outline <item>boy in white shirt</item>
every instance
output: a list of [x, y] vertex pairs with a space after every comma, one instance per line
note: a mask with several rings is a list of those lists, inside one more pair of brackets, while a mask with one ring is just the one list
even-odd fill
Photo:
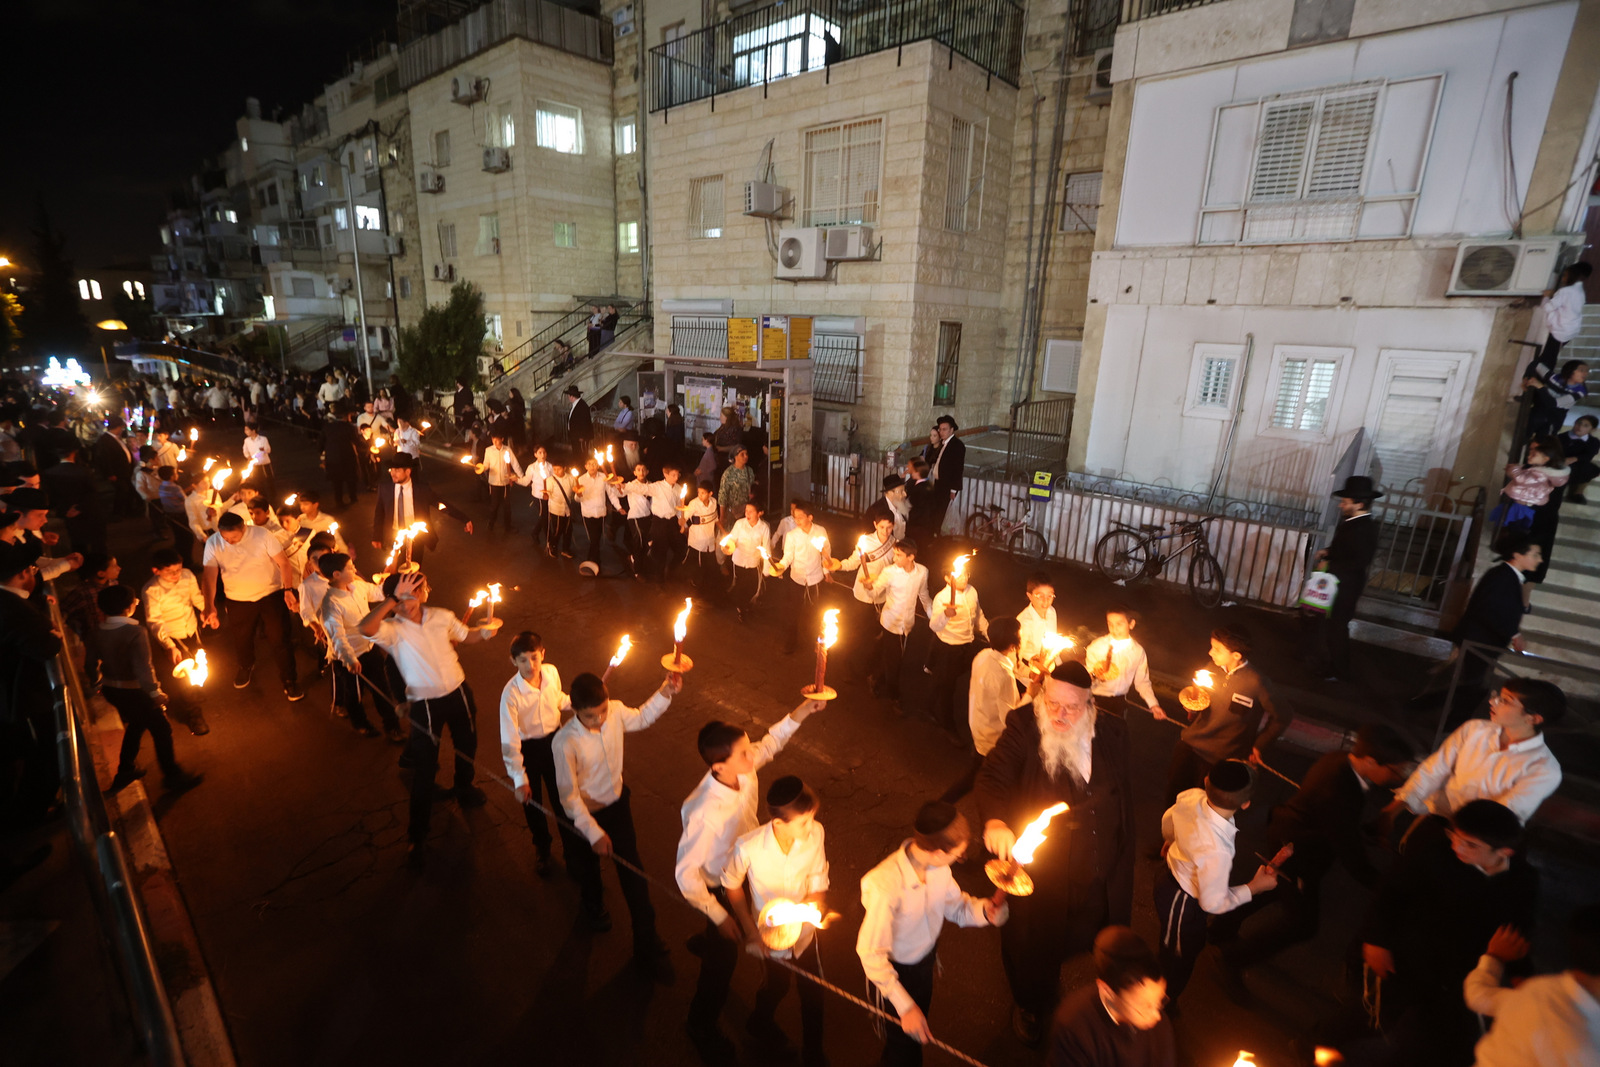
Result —
[[644, 580], [648, 573], [648, 562], [651, 544], [652, 506], [649, 488], [648, 468], [644, 463], [634, 464], [634, 479], [621, 488], [626, 501], [625, 545], [629, 555], [630, 567], [636, 580]]
[[383, 724], [385, 736], [393, 744], [405, 740], [396, 715], [394, 695], [388, 683], [389, 661], [385, 652], [359, 630], [360, 622], [383, 597], [381, 589], [361, 578], [350, 555], [312, 544], [310, 551], [316, 555], [315, 569], [325, 584], [318, 606], [318, 627], [325, 635], [333, 665], [333, 701], [336, 712], [347, 717], [358, 733], [371, 738], [379, 732], [371, 725], [363, 701], [363, 679], [372, 689], [372, 703]]
[[809, 643], [819, 631], [821, 610], [821, 586], [827, 574], [831, 554], [827, 530], [814, 522], [814, 508], [809, 500], [795, 500], [790, 505], [795, 527], [784, 534], [781, 557], [773, 562], [773, 577], [788, 577], [776, 584], [787, 621], [783, 626], [783, 650], [786, 655], [795, 653], [802, 630]]
[[716, 556], [720, 509], [715, 498], [713, 482], [706, 480], [700, 482], [695, 496], [682, 512], [681, 526], [687, 537], [687, 549], [690, 554], [685, 560], [692, 563], [693, 570], [692, 579], [698, 596], [713, 604], [723, 601], [723, 584]]
[[254, 469], [251, 476], [263, 485], [268, 496], [275, 497], [275, 485], [270, 442], [266, 437], [258, 432], [254, 425], [245, 424], [242, 452], [246, 464], [254, 463]]
[[759, 744], [752, 743], [743, 728], [716, 719], [704, 725], [697, 736], [698, 752], [710, 768], [681, 807], [683, 833], [678, 846], [675, 879], [684, 897], [707, 917], [707, 927], [700, 939], [702, 965], [688, 1019], [690, 1036], [700, 1050], [712, 1054], [731, 1051], [731, 1044], [717, 1026], [737, 962], [740, 928], [728, 911], [721, 878], [737, 839], [757, 828], [758, 771], [776, 757], [804, 720], [827, 705], [824, 701], [805, 701], [770, 729]]
[[562, 558], [572, 559], [572, 507], [577, 491], [577, 471], [573, 468], [553, 466], [546, 482], [548, 524], [546, 544], [546, 552], [552, 559], [559, 553]]
[[397, 428], [395, 434], [395, 450], [410, 455], [420, 463], [421, 455], [421, 435], [406, 417], [400, 416], [397, 420]]
[[1131, 689], [1136, 690], [1149, 711], [1161, 713], [1151, 682], [1146, 654], [1141, 644], [1131, 636], [1137, 620], [1133, 612], [1124, 605], [1114, 605], [1106, 614], [1108, 633], [1091, 641], [1086, 650], [1085, 663], [1093, 680], [1092, 691], [1099, 709], [1125, 718], [1128, 705], [1127, 694]]
[[990, 623], [990, 646], [978, 652], [972, 663], [968, 692], [968, 725], [974, 749], [966, 772], [941, 796], [944, 801], [954, 804], [971, 792], [984, 761], [1003, 733], [1008, 715], [1014, 709], [1031, 703], [1042, 687], [1042, 680], [1033, 679], [1020, 694], [1014, 666], [1019, 640], [1020, 625], [1015, 619], [1003, 618]]
[[153, 652], [152, 659], [160, 687], [169, 697], [168, 714], [198, 736], [210, 732], [202, 711], [203, 690], [173, 677], [173, 666], [193, 656], [200, 648], [200, 614], [204, 609], [204, 598], [193, 572], [185, 568], [181, 556], [173, 549], [157, 549], [150, 558], [152, 576], [141, 591], [148, 627], [160, 651]]
[[1207, 915], [1226, 913], [1249, 902], [1253, 896], [1277, 887], [1277, 873], [1271, 865], [1262, 865], [1248, 884], [1229, 887], [1228, 882], [1233, 864], [1236, 832], [1235, 813], [1249, 806], [1254, 777], [1247, 762], [1231, 759], [1216, 764], [1202, 787], [1183, 791], [1162, 817], [1164, 871], [1158, 876], [1154, 888], [1155, 909], [1161, 926], [1159, 955], [1170, 998], [1175, 1002], [1185, 989], [1197, 960], [1207, 944]]
[[549, 545], [550, 521], [550, 495], [554, 491], [548, 482], [556, 470], [549, 461], [547, 449], [541, 445], [535, 449], [533, 462], [528, 465], [519, 483], [531, 487], [531, 506], [535, 509], [532, 537], [535, 548], [543, 544]]
[[298, 494], [295, 499], [299, 514], [299, 523], [300, 531], [310, 531], [303, 535], [308, 538], [320, 533], [328, 533], [334, 540], [334, 550], [349, 555], [349, 548], [339, 531], [337, 521], [331, 516], [321, 511], [319, 492], [307, 490]]
[[586, 562], [594, 563], [598, 577], [605, 518], [609, 509], [608, 483], [610, 477], [600, 471], [599, 462], [591, 455], [585, 459], [585, 471], [577, 480], [575, 495], [579, 502], [587, 540]]
[[[823, 828], [816, 818], [820, 804], [816, 794], [796, 776], [786, 776], [773, 783], [766, 796], [771, 821], [739, 838], [723, 871], [722, 884], [727, 891], [731, 913], [748, 938], [767, 958], [747, 1027], [754, 1038], [780, 1050], [788, 1043], [774, 1014], [791, 986], [791, 971], [773, 960], [783, 959], [812, 975], [820, 974], [814, 927], [801, 923], [799, 938], [789, 949], [768, 949], [762, 940], [759, 919], [762, 910], [774, 900], [814, 904], [823, 917], [823, 926], [828, 922], [825, 895], [830, 883]], [[802, 1028], [802, 1063], [808, 1067], [827, 1064], [823, 1046], [823, 988], [814, 982], [801, 979], [798, 990]]]
[[931, 645], [927, 667], [933, 678], [933, 720], [947, 731], [959, 737], [965, 733], [965, 724], [956, 720], [954, 711], [956, 682], [968, 670], [977, 650], [976, 638], [980, 635], [987, 637], [988, 623], [980, 604], [977, 592], [965, 573], [945, 575], [946, 585], [933, 599], [928, 619], [935, 638]]
[[885, 1025], [885, 1046], [880, 1064], [911, 1067], [922, 1064], [921, 1045], [933, 1038], [927, 1021], [937, 963], [937, 942], [946, 920], [962, 926], [1002, 926], [1009, 916], [1008, 905], [962, 893], [949, 868], [965, 854], [970, 841], [970, 828], [964, 816], [952, 805], [941, 801], [924, 805], [917, 814], [913, 836], [860, 880], [864, 912], [856, 948], [876, 1006], [900, 1019], [900, 1026]]
[[511, 641], [510, 654], [516, 672], [502, 690], [499, 715], [502, 757], [517, 798], [523, 804], [525, 817], [537, 853], [536, 870], [544, 878], [556, 872], [552, 857], [552, 837], [546, 812], [560, 811], [560, 795], [553, 758], [552, 742], [561, 724], [561, 711], [566, 702], [557, 668], [545, 661], [545, 647], [539, 634], [524, 630]]
[[1054, 586], [1043, 573], [1033, 573], [1026, 581], [1026, 593], [1028, 604], [1016, 617], [1020, 625], [1018, 664], [1029, 669], [1017, 673], [1026, 681], [1035, 676], [1047, 675], [1054, 666], [1054, 657], [1047, 663], [1044, 648], [1045, 637], [1058, 633], [1057, 613], [1053, 605], [1056, 597]]
[[916, 562], [917, 543], [906, 538], [893, 546], [890, 566], [883, 569], [873, 581], [874, 591], [882, 591], [883, 597], [879, 620], [877, 670], [869, 680], [869, 689], [874, 697], [899, 701], [902, 662], [907, 638], [914, 625], [919, 604], [925, 614], [931, 613], [932, 601], [928, 591], [928, 572], [925, 566]]
[[743, 516], [735, 522], [723, 545], [730, 557], [733, 568], [733, 581], [730, 596], [740, 622], [747, 622], [754, 609], [764, 581], [764, 568], [761, 550], [769, 546], [771, 539], [770, 528], [762, 517], [762, 507], [752, 500], [744, 505]]
[[514, 452], [508, 445], [502, 433], [492, 433], [490, 447], [485, 451], [482, 461], [475, 466], [475, 472], [486, 477], [491, 510], [487, 528], [492, 532], [497, 518], [503, 514], [506, 533], [513, 533], [509, 489], [512, 484], [521, 484], [524, 476], [523, 469]]
[[[873, 531], [859, 537], [851, 555], [835, 562], [834, 571], [857, 572], [852, 588], [851, 612], [847, 626], [849, 632], [864, 635], [876, 632], [878, 606], [883, 600], [883, 590], [873, 588], [873, 581], [880, 572], [892, 563], [894, 518], [885, 507], [874, 505], [867, 515]], [[873, 661], [873, 647], [865, 641], [853, 641], [849, 647], [847, 665], [850, 679], [863, 682], [871, 672]]]

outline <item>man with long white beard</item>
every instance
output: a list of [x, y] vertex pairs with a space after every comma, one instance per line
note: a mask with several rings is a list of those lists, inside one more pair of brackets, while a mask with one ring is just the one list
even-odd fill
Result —
[[1107, 925], [1127, 925], [1131, 918], [1134, 860], [1134, 830], [1127, 730], [1121, 719], [1097, 717], [1091, 693], [1092, 680], [1082, 662], [1068, 661], [1053, 669], [1035, 700], [1012, 711], [979, 776], [975, 790], [984, 823], [984, 845], [1000, 859], [1009, 859], [1018, 834], [1052, 804], [1065, 801], [1069, 809], [1052, 820], [1028, 870], [1035, 885], [1034, 895], [1012, 899], [1012, 920], [1002, 931], [1003, 960], [1014, 998], [1013, 1030], [1029, 1046], [1037, 1045], [1058, 1001], [1061, 964], [1069, 957], [1090, 949], [1098, 932]]

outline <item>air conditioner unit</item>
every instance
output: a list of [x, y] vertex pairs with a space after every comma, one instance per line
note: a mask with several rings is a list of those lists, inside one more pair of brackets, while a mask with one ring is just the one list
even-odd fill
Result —
[[509, 149], [501, 147], [485, 147], [483, 151], [483, 160], [482, 167], [483, 171], [491, 173], [502, 173], [511, 170], [511, 160]]
[[786, 197], [784, 188], [765, 182], [748, 181], [745, 184], [744, 215], [768, 218], [781, 218]]
[[448, 281], [454, 281], [456, 276], [456, 269], [454, 264], [435, 264], [433, 268], [433, 276], [435, 280]]
[[826, 229], [825, 252], [825, 259], [832, 261], [843, 260], [860, 260], [872, 258], [874, 252], [873, 227], [862, 225], [841, 226]]
[[1539, 295], [1550, 285], [1565, 242], [1560, 236], [1525, 240], [1465, 240], [1459, 247], [1449, 286], [1445, 295], [1485, 295], [1494, 296]]
[[813, 228], [780, 229], [778, 245], [778, 261], [775, 267], [775, 277], [782, 279], [819, 279], [827, 276], [828, 266], [824, 253], [824, 229]]
[[443, 174], [431, 169], [423, 169], [419, 174], [418, 187], [420, 192], [429, 193], [442, 193], [445, 188], [445, 178]]
[[1111, 77], [1113, 58], [1113, 51], [1110, 47], [1096, 50], [1093, 71], [1089, 84], [1087, 99], [1091, 101], [1109, 102], [1113, 92]]
[[403, 256], [405, 252], [403, 238], [393, 235], [383, 235], [383, 254], [389, 256]]
[[483, 99], [486, 88], [485, 79], [464, 76], [456, 76], [451, 79], [451, 98], [454, 103], [469, 105]]

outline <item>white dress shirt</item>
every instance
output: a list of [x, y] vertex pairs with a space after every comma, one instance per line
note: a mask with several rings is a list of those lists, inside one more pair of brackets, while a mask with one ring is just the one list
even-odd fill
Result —
[[622, 489], [626, 505], [626, 515], [629, 520], [647, 520], [652, 514], [652, 502], [648, 483], [635, 479], [625, 483]]
[[[1058, 632], [1057, 612], [1053, 606], [1046, 609], [1045, 614], [1041, 617], [1031, 603], [1015, 616], [1021, 627], [1021, 635], [1018, 655], [1022, 663], [1029, 663], [1044, 650], [1044, 638]], [[1048, 671], [1051, 665], [1047, 662], [1043, 668]]]
[[328, 581], [317, 568], [313, 568], [305, 574], [298, 588], [299, 614], [302, 622], [309, 626], [314, 622], [320, 624], [323, 601], [330, 589]]
[[1118, 670], [1114, 678], [1093, 680], [1091, 693], [1098, 696], [1125, 696], [1131, 689], [1135, 689], [1148, 706], [1158, 706], [1150, 678], [1147, 657], [1142, 646], [1132, 637], [1119, 641], [1108, 635], [1104, 635], [1089, 643], [1084, 661], [1092, 673], [1101, 669], [1109, 653], [1110, 661]]
[[263, 527], [245, 526], [240, 542], [233, 544], [228, 543], [220, 532], [210, 536], [205, 543], [202, 565], [218, 567], [228, 599], [239, 602], [255, 602], [282, 590], [282, 578], [277, 560], [283, 557], [283, 549], [274, 535]]
[[424, 606], [421, 624], [397, 615], [391, 615], [383, 620], [373, 640], [393, 657], [406, 684], [406, 698], [410, 701], [439, 699], [453, 692], [463, 684], [465, 677], [454, 646], [467, 639], [471, 631], [450, 610]]
[[1493, 1017], [1493, 1025], [1476, 1045], [1475, 1067], [1600, 1067], [1600, 1003], [1569, 973], [1535, 976], [1512, 988], [1501, 987], [1504, 965], [1497, 959], [1485, 954], [1463, 983], [1467, 1008], [1478, 1014]]
[[546, 484], [548, 511], [553, 516], [571, 516], [571, 503], [575, 498], [577, 481], [570, 468], [560, 467], [553, 467]]
[[204, 611], [204, 599], [194, 573], [182, 568], [176, 581], [169, 584], [156, 577], [147, 582], [142, 591], [147, 624], [158, 642], [165, 648], [172, 649], [174, 640], [194, 637], [198, 631], [197, 612]]
[[926, 566], [916, 562], [908, 572], [904, 567], [892, 564], [881, 571], [874, 584], [883, 591], [882, 606], [879, 617], [880, 625], [891, 633], [903, 636], [909, 634], [915, 623], [919, 602], [925, 614], [932, 612], [932, 600], [927, 588], [928, 572]]
[[708, 888], [722, 885], [722, 873], [736, 840], [756, 828], [759, 793], [758, 771], [775, 757], [801, 725], [787, 715], [769, 730], [760, 742], [752, 745], [752, 772], [738, 776], [738, 788], [723, 785], [709, 769], [681, 807], [683, 831], [678, 847], [674, 878], [685, 898], [718, 925], [729, 915]]
[[301, 530], [310, 530], [306, 537], [307, 541], [319, 533], [331, 532], [335, 543], [335, 550], [345, 554], [349, 554], [349, 548], [339, 531], [331, 530], [337, 520], [326, 513], [319, 510], [318, 514], [313, 518], [302, 515], [299, 520]]
[[748, 569], [757, 567], [761, 565], [760, 549], [770, 544], [770, 528], [763, 519], [752, 525], [745, 518], [741, 517], [734, 523], [729, 535], [732, 539], [732, 550], [730, 554], [734, 566]]
[[[972, 642], [978, 632], [987, 637], [988, 624], [981, 607], [976, 590], [969, 584], [967, 589], [957, 593], [947, 584], [939, 594], [934, 595], [929, 614], [930, 626], [937, 638], [948, 645], [964, 645]], [[952, 617], [947, 617], [944, 612], [953, 602], [957, 613]]]
[[395, 438], [395, 448], [397, 452], [401, 452], [419, 458], [421, 454], [421, 435], [415, 427], [408, 426], [396, 431]]
[[895, 541], [892, 532], [887, 540], [879, 540], [875, 530], [858, 538], [854, 551], [846, 558], [840, 561], [839, 571], [857, 571], [857, 576], [852, 588], [855, 599], [861, 603], [877, 604], [883, 601], [883, 590], [874, 588], [873, 581], [879, 573], [892, 564], [892, 548]]
[[[829, 887], [829, 869], [825, 853], [825, 833], [822, 824], [813, 820], [804, 836], [794, 838], [787, 853], [779, 845], [772, 823], [765, 824], [740, 837], [735, 843], [722, 874], [722, 887], [730, 889], [747, 882], [753, 911], [757, 917], [769, 901], [777, 899], [799, 902], [814, 894], [824, 893]], [[811, 943], [816, 929], [804, 923], [799, 939], [791, 949], [771, 951], [775, 958], [791, 958], [804, 953]]]
[[987, 756], [1002, 735], [1007, 717], [1011, 710], [1031, 701], [1028, 695], [1019, 695], [1011, 659], [1003, 653], [991, 648], [984, 648], [973, 659], [969, 685], [969, 725], [976, 751]]
[[1428, 811], [1447, 817], [1469, 801], [1488, 798], [1504, 805], [1526, 823], [1562, 780], [1560, 767], [1541, 733], [1501, 750], [1502, 729], [1488, 719], [1469, 719], [1448, 736], [1440, 748], [1424, 760], [1394, 795], [1417, 815]]
[[566, 701], [557, 668], [548, 663], [542, 663], [537, 684], [525, 680], [519, 672], [513, 675], [502, 690], [499, 717], [503, 760], [514, 787], [529, 785], [521, 750], [521, 742], [548, 737], [561, 726], [561, 709]]
[[392, 511], [395, 532], [410, 526], [417, 519], [414, 503], [414, 481], [409, 480], [387, 487], [392, 493], [393, 506]]
[[353, 670], [359, 658], [374, 646], [374, 641], [360, 632], [359, 625], [374, 605], [384, 599], [381, 587], [357, 578], [349, 590], [328, 589], [322, 599], [318, 617], [329, 640], [331, 654]]
[[242, 448], [243, 456], [247, 462], [253, 462], [258, 466], [271, 463], [271, 447], [267, 437], [258, 434], [254, 437], [244, 437]]
[[1580, 281], [1556, 290], [1550, 297], [1542, 299], [1540, 307], [1544, 310], [1546, 323], [1551, 335], [1564, 344], [1571, 341], [1580, 331], [1585, 297], [1584, 284]]
[[531, 487], [532, 498], [541, 500], [546, 499], [552, 490], [548, 483], [549, 478], [555, 473], [555, 467], [547, 461], [541, 461], [535, 460], [526, 467], [519, 484]]
[[982, 901], [960, 891], [948, 867], [928, 867], [924, 873], [926, 881], [918, 875], [908, 856], [909, 840], [861, 879], [861, 894], [864, 913], [858, 934], [857, 951], [865, 975], [900, 1013], [908, 1010], [916, 1003], [901, 984], [890, 962], [912, 965], [925, 959], [935, 948], [945, 920], [969, 927], [987, 925]]
[[1204, 788], [1192, 788], [1179, 794], [1174, 804], [1162, 816], [1163, 839], [1171, 843], [1165, 858], [1169, 870], [1183, 891], [1198, 902], [1202, 910], [1210, 914], [1227, 913], [1250, 901], [1253, 896], [1248, 885], [1229, 886], [1228, 882], [1233, 863], [1237, 827], [1231, 817], [1224, 818], [1208, 803]]
[[186, 494], [184, 503], [186, 517], [192, 533], [200, 540], [206, 539], [214, 528], [214, 520], [207, 505], [209, 490], [197, 488]]
[[[827, 573], [823, 559], [831, 553], [827, 532], [820, 524], [813, 523], [809, 532], [802, 531], [797, 527], [791, 529], [784, 535], [782, 556], [774, 565], [778, 570], [787, 567], [787, 577], [798, 585], [809, 587], [819, 584]], [[821, 538], [822, 548], [818, 549], [812, 541], [817, 538]]]
[[645, 729], [658, 720], [671, 704], [672, 694], [659, 688], [639, 709], [631, 708], [614, 699], [609, 702], [609, 711], [604, 725], [599, 731], [589, 730], [576, 715], [557, 731], [552, 744], [557, 781], [563, 807], [568, 816], [592, 846], [606, 834], [590, 813], [610, 806], [620, 799], [623, 788], [623, 734]]
[[699, 552], [710, 552], [715, 549], [717, 538], [717, 519], [720, 512], [714, 495], [709, 501], [701, 501], [697, 495], [689, 503], [684, 515], [687, 526], [687, 547]]
[[603, 518], [607, 513], [608, 508], [607, 485], [607, 475], [598, 471], [592, 474], [585, 472], [578, 477], [576, 494], [580, 503], [581, 513], [584, 518]]
[[523, 468], [510, 447], [496, 448], [492, 446], [485, 451], [483, 464], [488, 483], [491, 487], [506, 487], [513, 483], [520, 483], [523, 476]]

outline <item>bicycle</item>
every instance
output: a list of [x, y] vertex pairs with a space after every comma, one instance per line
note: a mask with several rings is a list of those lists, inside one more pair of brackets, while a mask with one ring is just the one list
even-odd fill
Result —
[[967, 539], [979, 545], [999, 545], [1015, 557], [1041, 561], [1047, 553], [1047, 544], [1043, 535], [1030, 527], [1032, 500], [1026, 501], [1020, 519], [1012, 520], [1005, 517], [1003, 507], [991, 503], [967, 518], [964, 530]]
[[[1224, 591], [1224, 571], [1211, 551], [1205, 537], [1205, 524], [1215, 520], [1215, 515], [1195, 520], [1175, 520], [1171, 522], [1172, 532], [1166, 532], [1167, 526], [1159, 524], [1143, 524], [1136, 526], [1114, 521], [1115, 528], [1101, 537], [1095, 548], [1094, 561], [1097, 571], [1110, 579], [1125, 583], [1158, 576], [1170, 562], [1192, 549], [1195, 553], [1189, 564], [1188, 582], [1192, 596], [1204, 609], [1216, 608], [1221, 602]], [[1159, 542], [1185, 538], [1184, 542], [1171, 551], [1163, 552]]]

